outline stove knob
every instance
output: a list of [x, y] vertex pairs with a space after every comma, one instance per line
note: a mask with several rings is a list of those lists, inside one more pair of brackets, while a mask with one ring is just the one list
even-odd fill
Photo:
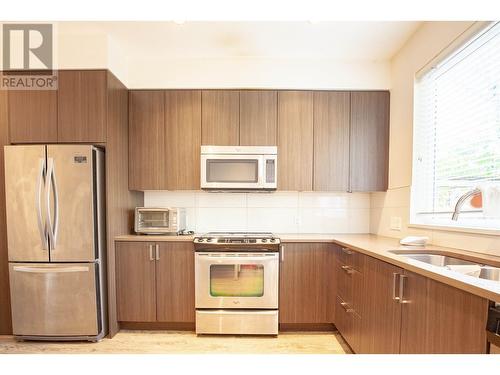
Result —
[[206, 242], [212, 242], [213, 239], [212, 238], [208, 238], [207, 237]]
[[275, 242], [276, 241], [273, 237], [272, 239], [271, 237], [270, 242]]
[[261, 241], [262, 243], [266, 243], [267, 241], [267, 239], [262, 239]]

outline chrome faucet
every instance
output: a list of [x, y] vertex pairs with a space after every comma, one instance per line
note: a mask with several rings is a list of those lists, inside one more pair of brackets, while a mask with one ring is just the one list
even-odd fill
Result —
[[461, 209], [465, 201], [471, 197], [477, 195], [481, 194], [481, 190], [477, 188], [474, 189], [469, 191], [461, 196], [458, 200], [455, 206], [454, 212], [452, 216], [452, 220], [457, 221]]

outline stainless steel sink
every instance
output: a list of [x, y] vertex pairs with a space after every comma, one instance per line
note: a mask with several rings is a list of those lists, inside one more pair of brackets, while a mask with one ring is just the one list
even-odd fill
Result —
[[476, 265], [477, 263], [456, 258], [448, 256], [432, 254], [398, 254], [405, 257], [433, 265], [443, 267], [450, 265]]
[[404, 253], [401, 251], [391, 251], [394, 253], [403, 257], [415, 260], [421, 262], [440, 267], [444, 267], [454, 265], [477, 265], [481, 267], [479, 278], [493, 281], [500, 282], [500, 268], [482, 264], [477, 262], [469, 261], [449, 256], [437, 254], [421, 253]]
[[484, 266], [482, 267], [481, 268], [481, 272], [479, 276], [479, 278], [495, 281], [500, 282], [500, 268], [489, 266]]

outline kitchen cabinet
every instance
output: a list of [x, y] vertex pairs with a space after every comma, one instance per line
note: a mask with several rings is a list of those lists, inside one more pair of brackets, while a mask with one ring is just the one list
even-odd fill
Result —
[[312, 190], [313, 173], [313, 93], [310, 91], [280, 91], [278, 95], [278, 190], [304, 191], [308, 191]]
[[240, 92], [240, 117], [239, 121], [240, 131], [240, 137], [239, 144], [251, 146], [275, 146], [277, 143], [277, 91], [255, 90], [244, 90]]
[[279, 310], [279, 324], [314, 324], [331, 323], [328, 306], [330, 302], [331, 278], [332, 271], [329, 267], [331, 254], [329, 244], [321, 243], [287, 243], [282, 246], [282, 261], [280, 265]]
[[345, 247], [333, 245], [333, 249], [335, 254], [335, 274], [337, 281], [337, 294], [335, 297], [335, 324], [337, 328], [355, 352], [360, 352], [364, 303], [363, 298], [363, 284], [365, 269], [365, 256]]
[[388, 91], [351, 92], [350, 119], [350, 191], [385, 191], [388, 187], [388, 163], [389, 141], [389, 103], [390, 99]]
[[201, 90], [167, 90], [165, 93], [165, 102], [164, 106], [165, 114], [165, 145], [164, 149], [165, 155], [164, 163], [159, 167], [164, 169], [167, 190], [195, 190], [200, 189], [200, 160], [201, 132]]
[[240, 103], [239, 90], [204, 90], [202, 93], [202, 145], [212, 145], [231, 146], [238, 145], [240, 136], [239, 131]]
[[[488, 301], [482, 298], [395, 266], [388, 263], [346, 248], [336, 247], [337, 257], [341, 269], [337, 270], [338, 289], [335, 313], [335, 324], [340, 332], [355, 352], [369, 354], [390, 354], [394, 353], [415, 354], [451, 354], [486, 353], [486, 336], [485, 329], [488, 306]], [[357, 282], [355, 275], [362, 276]]]
[[116, 242], [116, 264], [118, 320], [126, 322], [157, 322], [180, 323], [193, 323], [195, 319], [194, 284], [194, 250], [192, 242], [133, 242]]
[[145, 242], [121, 242], [116, 244], [116, 269], [117, 291], [117, 315], [119, 321], [146, 322], [151, 322], [156, 321], [156, 305], [155, 260], [151, 251], [152, 244]]
[[402, 311], [401, 330], [401, 353], [406, 354], [420, 353], [425, 354], [479, 354], [486, 353], [486, 334], [485, 329], [489, 302], [485, 299], [406, 270], [402, 273], [403, 280], [402, 297], [400, 306]]
[[8, 92], [8, 119], [10, 139], [10, 143], [52, 143], [57, 142], [57, 115], [58, 99], [56, 90], [12, 90]]
[[314, 173], [313, 190], [318, 191], [349, 191], [349, 143], [350, 121], [350, 92], [320, 91], [314, 93]]
[[[402, 269], [385, 262], [383, 262], [369, 256], [365, 256], [365, 270], [363, 286], [363, 296], [364, 306], [366, 307], [362, 325], [363, 339], [360, 352], [367, 354], [388, 354], [400, 352], [401, 323], [401, 306], [396, 298], [398, 291], [398, 275], [402, 273]], [[421, 332], [416, 335], [421, 337]]]
[[188, 242], [164, 242], [159, 244], [159, 251], [158, 258], [156, 262], [156, 280], [157, 302], [157, 321], [164, 322], [195, 322], [195, 298], [194, 251], [192, 243]]
[[134, 190], [166, 190], [166, 185], [165, 144], [165, 95], [164, 91], [158, 90], [145, 90], [143, 91], [130, 91], [129, 96], [129, 189]]
[[106, 107], [107, 83], [105, 70], [94, 71], [90, 70], [66, 70], [59, 71], [57, 97], [58, 98], [57, 133], [58, 142], [73, 142], [102, 143], [106, 142]]

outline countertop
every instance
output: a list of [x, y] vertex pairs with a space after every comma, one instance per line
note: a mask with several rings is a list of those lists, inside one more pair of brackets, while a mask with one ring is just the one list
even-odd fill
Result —
[[[336, 243], [410, 271], [474, 294], [500, 303], [500, 282], [491, 281], [465, 275], [440, 267], [430, 265], [403, 257], [389, 251], [394, 250], [411, 253], [412, 252], [427, 251], [459, 257], [466, 257], [478, 262], [500, 267], [500, 257], [482, 254], [458, 249], [429, 245], [424, 247], [408, 246], [401, 246], [398, 239], [368, 234], [277, 234], [283, 244], [289, 243], [312, 242]], [[115, 237], [115, 241], [145, 241], [150, 242], [173, 241], [193, 241], [194, 235], [180, 236], [125, 235]]]

